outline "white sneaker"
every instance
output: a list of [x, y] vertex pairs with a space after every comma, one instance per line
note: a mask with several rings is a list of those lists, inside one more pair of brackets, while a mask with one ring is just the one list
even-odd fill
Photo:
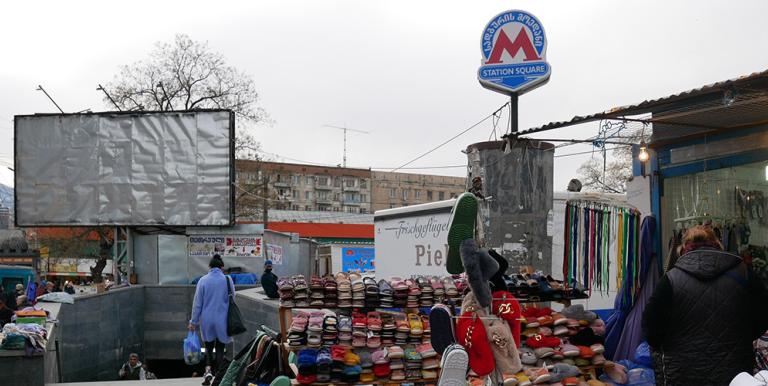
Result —
[[212, 373], [211, 374], [211, 370], [210, 366], [206, 366], [205, 370], [205, 374], [203, 375], [203, 379], [202, 386], [210, 386], [212, 381], [214, 377]]

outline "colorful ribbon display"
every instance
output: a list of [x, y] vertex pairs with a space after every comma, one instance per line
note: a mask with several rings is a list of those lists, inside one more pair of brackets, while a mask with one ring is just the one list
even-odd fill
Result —
[[[617, 266], [616, 289], [620, 289], [625, 276], [631, 277], [633, 289], [639, 285], [639, 253], [640, 213], [635, 209], [588, 201], [571, 200], [566, 203], [564, 235], [564, 251], [563, 272], [566, 283], [574, 287], [577, 282], [583, 284], [589, 291], [593, 289], [607, 293], [610, 288], [610, 268], [612, 257], [616, 258]], [[635, 290], [628, 292], [634, 294]]]

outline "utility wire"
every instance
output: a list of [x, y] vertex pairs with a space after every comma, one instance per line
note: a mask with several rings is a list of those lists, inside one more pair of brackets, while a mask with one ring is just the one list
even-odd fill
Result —
[[[594, 149], [593, 150], [581, 152], [564, 154], [560, 155], [556, 155], [553, 157], [557, 158], [562, 157], [566, 157], [580, 155], [593, 153], [597, 150]], [[620, 148], [624, 146], [616, 146], [616, 147], [604, 149], [607, 151], [615, 150]], [[630, 146], [628, 145], [623, 145], [626, 146]]]
[[508, 102], [501, 106], [501, 107], [466, 129], [457, 134], [433, 148], [421, 155], [413, 159], [394, 169], [390, 170], [390, 172], [394, 172], [405, 167], [435, 151], [445, 145], [462, 135], [469, 131], [478, 126], [490, 118], [493, 117], [509, 104]]

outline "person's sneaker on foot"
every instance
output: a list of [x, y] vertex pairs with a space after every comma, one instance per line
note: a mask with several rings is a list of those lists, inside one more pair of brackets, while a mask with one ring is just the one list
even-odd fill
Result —
[[448, 272], [452, 274], [461, 274], [464, 270], [462, 263], [460, 253], [460, 248], [462, 241], [474, 238], [478, 207], [477, 198], [471, 193], [463, 193], [457, 198], [453, 208], [449, 222], [448, 243], [448, 256], [446, 266]]
[[210, 386], [212, 382], [214, 377], [212, 373], [211, 372], [211, 368], [210, 366], [206, 366], [204, 376], [203, 374], [203, 379], [202, 386]]

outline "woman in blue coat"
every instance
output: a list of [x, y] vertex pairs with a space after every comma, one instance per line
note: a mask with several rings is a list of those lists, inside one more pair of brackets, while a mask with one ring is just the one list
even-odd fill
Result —
[[[211, 369], [215, 372], [224, 357], [224, 346], [231, 342], [231, 337], [227, 335], [228, 296], [230, 289], [234, 294], [234, 285], [222, 271], [224, 264], [220, 256], [216, 253], [209, 263], [210, 271], [198, 281], [194, 298], [191, 318], [188, 326], [189, 330], [195, 331], [199, 326], [206, 350], [206, 371], [202, 385], [209, 385], [213, 377]], [[211, 357], [215, 351], [215, 358]]]

